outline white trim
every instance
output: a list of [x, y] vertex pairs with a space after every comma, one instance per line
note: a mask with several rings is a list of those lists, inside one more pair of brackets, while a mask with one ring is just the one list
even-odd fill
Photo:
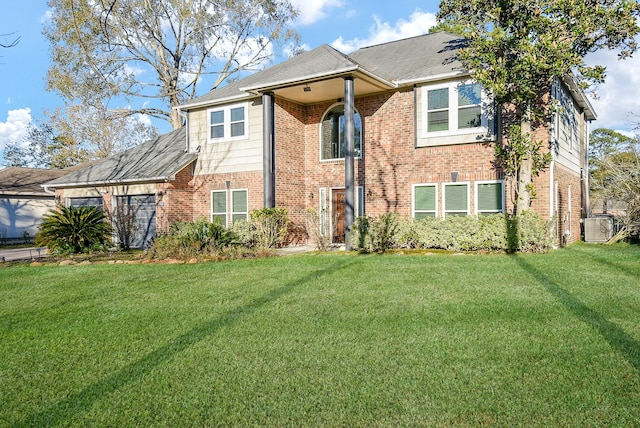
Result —
[[446, 186], [465, 185], [467, 188], [467, 211], [458, 210], [460, 211], [451, 211], [450, 213], [466, 213], [466, 215], [470, 215], [470, 193], [469, 188], [471, 183], [467, 181], [462, 181], [460, 182], [448, 182], [442, 183], [442, 218], [446, 218]]
[[[439, 218], [438, 211], [439, 207], [438, 206], [438, 183], [416, 183], [412, 185], [412, 219], [416, 219], [416, 210], [415, 208], [416, 196], [415, 192], [417, 187], [433, 187], [435, 190], [435, 209], [433, 210], [434, 218]], [[424, 210], [420, 210], [421, 213], [430, 213], [430, 209], [429, 211]]]
[[[480, 180], [474, 182], [474, 214], [477, 215], [480, 213], [504, 213], [506, 204], [505, 189], [505, 185], [504, 180]], [[478, 192], [478, 186], [482, 184], [501, 184], [501, 192], [502, 196], [501, 201], [501, 210], [479, 211], [478, 207], [479, 203]]]
[[[234, 221], [234, 215], [245, 215], [245, 220], [249, 220], [249, 195], [248, 188], [237, 188], [235, 189], [230, 189], [229, 192], [230, 193], [228, 210], [230, 219], [232, 225]], [[246, 211], [239, 211], [237, 212], [233, 211], [234, 199], [234, 192], [246, 192]]]
[[[438, 84], [421, 86], [422, 95], [421, 116], [421, 138], [429, 138], [468, 135], [486, 135], [490, 129], [491, 119], [488, 114], [489, 107], [492, 102], [485, 89], [481, 87], [481, 101], [480, 105], [481, 113], [481, 126], [472, 128], [458, 128], [458, 115], [460, 107], [458, 104], [458, 88], [463, 85], [477, 84], [479, 83], [469, 79], [452, 81]], [[448, 113], [448, 130], [431, 132], [428, 131], [428, 97], [429, 91], [438, 90], [441, 89], [448, 89], [449, 102], [447, 107]]]
[[[226, 142], [230, 141], [245, 140], [249, 139], [249, 105], [247, 101], [246, 103], [230, 104], [231, 105], [218, 106], [207, 109], [207, 143], [213, 143]], [[231, 111], [238, 108], [243, 108], [244, 112], [244, 127], [243, 134], [238, 136], [232, 137], [231, 134], [231, 127], [232, 123], [231, 118]], [[223, 122], [219, 125], [223, 125], [223, 137], [211, 138], [211, 114], [215, 112], [219, 112], [223, 111]]]
[[[228, 214], [227, 209], [229, 196], [228, 194], [228, 190], [224, 189], [220, 190], [210, 190], [210, 222], [214, 223], [214, 215], [219, 216], [224, 214], [225, 218], [223, 225], [226, 227], [228, 223]], [[213, 201], [214, 199], [213, 194], [216, 193], [225, 194], [225, 209], [224, 213], [219, 212], [214, 213], [214, 208]]]
[[328, 217], [327, 204], [327, 188], [319, 188], [319, 212], [318, 214], [319, 218], [319, 222], [320, 232], [321, 236], [327, 236], [328, 231], [327, 230], [328, 226], [327, 215]]

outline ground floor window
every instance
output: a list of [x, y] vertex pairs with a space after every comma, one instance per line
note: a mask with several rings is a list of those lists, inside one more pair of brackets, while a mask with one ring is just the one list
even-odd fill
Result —
[[415, 184], [413, 187], [413, 218], [417, 219], [430, 218], [436, 217], [437, 207], [437, 188], [436, 184]]
[[465, 216], [469, 214], [469, 183], [459, 183], [443, 183], [443, 207], [444, 205], [443, 213], [444, 217], [448, 216]]
[[103, 197], [74, 197], [67, 199], [67, 206], [72, 207], [80, 207], [84, 206], [102, 208], [103, 204]]
[[231, 223], [241, 220], [248, 220], [248, 189], [233, 189], [231, 190], [215, 190], [211, 192], [211, 221], [227, 226]]
[[489, 215], [504, 212], [504, 185], [503, 181], [481, 181], [476, 183], [476, 213], [479, 215]]

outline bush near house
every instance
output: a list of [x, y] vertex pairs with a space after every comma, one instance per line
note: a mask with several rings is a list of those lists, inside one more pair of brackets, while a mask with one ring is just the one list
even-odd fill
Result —
[[111, 240], [112, 228], [110, 224], [106, 222], [104, 213], [98, 207], [67, 207], [60, 205], [44, 216], [35, 239], [35, 244], [39, 246], [46, 246], [52, 254], [58, 253], [67, 254], [95, 251], [103, 251]]
[[534, 211], [526, 211], [518, 216], [507, 214], [474, 217], [468, 216], [450, 216], [443, 219], [431, 218], [416, 220], [399, 220], [395, 213], [385, 214], [376, 218], [363, 217], [356, 219], [350, 233], [350, 241], [352, 248], [368, 252], [383, 252], [390, 249], [440, 249], [452, 251], [469, 251], [544, 252], [551, 248], [554, 243], [549, 232], [551, 224]]

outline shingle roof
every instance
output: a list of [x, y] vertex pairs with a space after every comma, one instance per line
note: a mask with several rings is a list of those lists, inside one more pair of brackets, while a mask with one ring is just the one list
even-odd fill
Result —
[[181, 106], [185, 111], [190, 108], [252, 96], [252, 92], [324, 78], [349, 72], [361, 71], [382, 81], [400, 84], [404, 81], [428, 81], [432, 77], [465, 72], [454, 54], [464, 41], [458, 36], [444, 32], [438, 32], [360, 49], [348, 55], [344, 54], [325, 44], [315, 49], [300, 54], [286, 61], [273, 66], [242, 79], [216, 89]]
[[342, 53], [325, 44], [315, 49], [304, 52], [284, 62], [275, 65], [237, 81], [232, 82], [222, 87], [217, 88], [206, 94], [196, 98], [180, 107], [185, 108], [240, 98], [248, 96], [247, 88], [258, 87], [269, 87], [277, 85], [313, 79], [315, 77], [333, 74], [337, 72], [357, 69], [358, 65]]
[[367, 70], [384, 79], [400, 84], [404, 81], [425, 81], [437, 76], [465, 72], [456, 56], [456, 51], [464, 45], [464, 40], [458, 36], [447, 32], [437, 32], [359, 49], [348, 55], [351, 59]]
[[0, 170], [0, 195], [11, 196], [47, 196], [53, 198], [53, 194], [47, 194], [41, 186], [44, 183], [57, 178], [69, 172], [68, 170], [13, 167], [9, 167]]
[[196, 159], [198, 155], [185, 152], [185, 126], [169, 133], [157, 137], [122, 153], [106, 158], [87, 167], [46, 183], [46, 187], [74, 187], [78, 186], [135, 183], [161, 181], [173, 179], [176, 173]]

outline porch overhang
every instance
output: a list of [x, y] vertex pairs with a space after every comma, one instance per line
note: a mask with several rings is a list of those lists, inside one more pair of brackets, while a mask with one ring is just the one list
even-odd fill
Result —
[[395, 83], [376, 76], [357, 66], [353, 66], [332, 72], [306, 76], [291, 80], [276, 81], [259, 85], [239, 88], [242, 91], [256, 96], [270, 92], [281, 98], [307, 105], [322, 102], [328, 100], [344, 99], [344, 78], [349, 76], [353, 77], [355, 86], [354, 92], [356, 96], [360, 96], [388, 91], [398, 87]]

